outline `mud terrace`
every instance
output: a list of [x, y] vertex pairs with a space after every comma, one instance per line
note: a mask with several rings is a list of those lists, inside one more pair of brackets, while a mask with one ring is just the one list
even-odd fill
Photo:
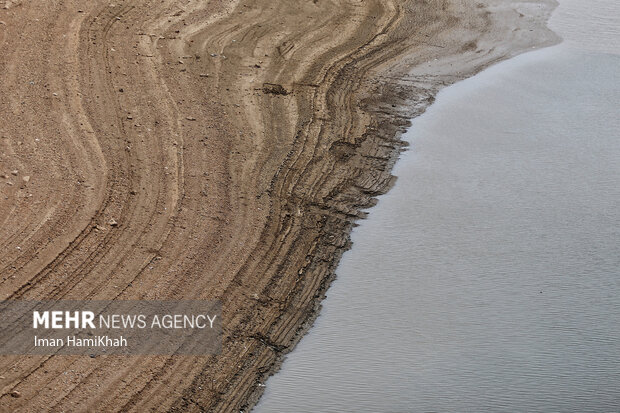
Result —
[[200, 0], [64, 1], [0, 0], [0, 298], [16, 300], [59, 299], [220, 299], [223, 303], [223, 354], [209, 357], [33, 356], [0, 357], [0, 411], [111, 411], [248, 411], [260, 396], [263, 382], [311, 325], [343, 251], [350, 247], [348, 234], [355, 222], [393, 182], [390, 169], [403, 145], [398, 138], [411, 117], [422, 112], [439, 89], [501, 59], [556, 40], [543, 26], [554, 4], [546, 1], [369, 0], [239, 1]]

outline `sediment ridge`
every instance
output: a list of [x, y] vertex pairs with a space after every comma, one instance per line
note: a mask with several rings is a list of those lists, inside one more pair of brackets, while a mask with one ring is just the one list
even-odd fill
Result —
[[1, 299], [222, 299], [224, 334], [222, 355], [208, 357], [32, 356], [0, 357], [0, 411], [248, 411], [259, 398], [266, 380], [314, 320], [342, 252], [350, 247], [349, 230], [395, 181], [389, 172], [404, 144], [399, 139], [412, 117], [423, 112], [439, 89], [500, 60], [558, 39], [544, 27], [554, 3], [550, 1], [365, 0], [335, 1], [178, 1], [64, 1], [0, 0], [0, 185]]

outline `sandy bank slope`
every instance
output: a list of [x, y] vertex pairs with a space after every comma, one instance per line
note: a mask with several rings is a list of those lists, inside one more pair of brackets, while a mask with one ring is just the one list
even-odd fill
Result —
[[552, 5], [537, 1], [326, 1], [75, 1], [0, 0], [0, 169], [1, 179], [0, 214], [0, 297], [14, 299], [59, 298], [221, 298], [224, 304], [225, 332], [223, 355], [211, 358], [169, 357], [1, 357], [2, 411], [233, 411], [250, 407], [261, 392], [260, 384], [297, 340], [315, 314], [354, 221], [392, 181], [389, 170], [401, 146], [397, 136], [409, 118], [427, 106], [438, 89], [508, 55], [556, 39], [542, 28]]

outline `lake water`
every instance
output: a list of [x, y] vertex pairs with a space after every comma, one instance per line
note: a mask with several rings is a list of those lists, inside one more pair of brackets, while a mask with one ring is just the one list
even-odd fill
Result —
[[353, 233], [354, 248], [345, 254], [316, 324], [284, 363], [281, 372], [270, 378], [256, 412], [620, 412], [620, 2], [613, 0], [562, 0], [549, 25], [567, 40], [559, 46], [529, 53], [499, 64], [474, 77], [443, 90], [426, 113], [415, 120], [406, 138], [412, 147], [396, 165], [397, 184]]

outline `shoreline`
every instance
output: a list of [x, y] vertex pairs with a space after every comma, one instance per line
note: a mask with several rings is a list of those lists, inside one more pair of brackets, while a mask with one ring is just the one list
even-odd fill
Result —
[[[306, 321], [299, 329], [292, 344], [283, 351], [266, 376], [277, 374], [288, 353], [294, 350], [297, 344], [312, 327], [315, 321], [320, 315], [321, 303], [328, 291], [330, 284], [337, 278], [336, 269], [343, 254], [353, 246], [350, 240], [350, 233], [357, 220], [365, 218], [369, 212], [362, 212], [376, 205], [377, 197], [386, 193], [391, 189], [397, 178], [390, 174], [401, 153], [409, 148], [409, 144], [401, 138], [410, 126], [410, 121], [421, 114], [433, 104], [435, 95], [443, 88], [472, 76], [500, 61], [506, 60], [528, 51], [532, 48], [543, 48], [552, 46], [561, 42], [561, 38], [547, 27], [547, 23], [558, 2], [554, 0], [546, 0], [540, 5], [545, 9], [535, 22], [527, 21], [535, 27], [528, 39], [504, 39], [505, 50], [499, 53], [487, 50], [483, 56], [472, 56], [472, 52], [478, 54], [478, 51], [445, 51], [445, 46], [428, 44], [426, 50], [413, 52], [399, 56], [400, 62], [392, 66], [388, 63], [387, 75], [375, 75], [374, 80], [381, 78], [388, 80], [376, 87], [385, 98], [373, 100], [367, 97], [377, 91], [369, 92], [359, 100], [372, 115], [377, 126], [371, 126], [367, 129], [378, 134], [379, 130], [387, 131], [376, 137], [379, 142], [376, 146], [388, 145], [393, 149], [384, 159], [385, 163], [382, 172], [387, 172], [391, 177], [382, 185], [374, 187], [369, 198], [359, 209], [360, 216], [351, 219], [351, 226], [347, 230], [347, 244], [341, 247], [334, 259], [334, 267], [322, 285], [314, 308]], [[494, 21], [496, 28], [480, 34], [478, 41], [483, 40], [493, 48], [498, 45], [494, 43], [503, 31], [514, 29], [510, 24], [510, 20], [505, 16]], [[258, 402], [266, 387], [258, 382], [257, 390], [249, 397], [249, 403], [245, 408], [251, 410]], [[514, 11], [509, 3], [501, 13], [508, 13]], [[501, 2], [485, 1], [485, 7], [489, 7], [492, 2], [496, 5]], [[424, 63], [415, 63], [424, 58], [430, 60]], [[529, 18], [524, 14], [518, 12], [520, 18]], [[366, 105], [366, 100], [371, 100], [371, 104]], [[490, 22], [494, 16], [488, 14]], [[542, 35], [542, 39], [535, 38]]]
[[[7, 274], [0, 291], [6, 299], [120, 299], [221, 298], [225, 323], [223, 354], [217, 357], [143, 357], [137, 358], [5, 357], [0, 364], [2, 403], [13, 409], [66, 409], [75, 404], [111, 411], [223, 411], [251, 409], [262, 393], [264, 380], [278, 370], [285, 354], [292, 350], [316, 318], [342, 253], [350, 248], [350, 229], [395, 181], [390, 172], [405, 144], [399, 139], [412, 118], [422, 113], [439, 89], [532, 47], [552, 44], [557, 38], [544, 26], [555, 2], [521, 2], [519, 12], [501, 0], [469, 5], [448, 1], [429, 4], [386, 2], [304, 4], [293, 10], [287, 2], [188, 2], [182, 7], [170, 0], [159, 5], [70, 1], [60, 5], [9, 1], [0, 12], [2, 87], [10, 98], [2, 107], [7, 116], [0, 125], [6, 170], [15, 170], [23, 185], [8, 185], [0, 202], [0, 210], [15, 223], [2, 229], [7, 243], [0, 261]], [[62, 379], [66, 371], [79, 372], [73, 383]]]
[[[392, 150], [387, 157], [383, 158], [385, 162], [382, 172], [387, 172], [391, 179], [373, 188], [369, 198], [358, 210], [359, 216], [351, 219], [351, 224], [347, 231], [347, 244], [341, 247], [334, 258], [334, 266], [329, 276], [325, 278], [320, 290], [320, 296], [316, 299], [314, 308], [298, 331], [291, 345], [284, 350], [276, 362], [270, 369], [266, 377], [277, 374], [288, 353], [294, 350], [297, 344], [312, 327], [315, 321], [320, 315], [321, 303], [328, 291], [330, 284], [337, 278], [336, 269], [343, 254], [353, 246], [350, 240], [350, 233], [357, 220], [365, 218], [368, 213], [363, 211], [376, 206], [377, 197], [386, 193], [391, 189], [397, 178], [390, 174], [401, 153], [408, 149], [409, 144], [401, 138], [410, 126], [410, 121], [421, 114], [433, 104], [435, 95], [443, 88], [470, 77], [499, 62], [529, 51], [533, 48], [543, 48], [552, 46], [561, 42], [561, 38], [547, 27], [547, 23], [557, 5], [556, 0], [545, 0], [539, 6], [545, 10], [532, 21], [526, 21], [534, 27], [527, 39], [504, 39], [504, 43], [495, 44], [502, 31], [508, 31], [516, 28], [509, 25], [511, 20], [504, 15], [503, 19], [499, 17], [494, 23], [497, 27], [481, 34], [477, 41], [482, 40], [493, 48], [501, 44], [506, 49], [498, 53], [487, 49], [482, 57], [472, 56], [472, 52], [478, 54], [479, 50], [444, 51], [446, 46], [427, 43], [427, 49], [399, 56], [400, 63], [392, 66], [388, 63], [387, 75], [368, 76], [375, 81], [381, 78], [388, 80], [376, 87], [385, 99], [372, 99], [367, 97], [378, 91], [367, 92], [367, 96], [359, 98], [362, 106], [371, 113], [377, 126], [368, 126], [367, 131], [377, 132], [378, 146], [383, 144], [390, 145]], [[250, 411], [258, 402], [266, 387], [258, 382], [257, 390], [250, 396], [248, 405], [244, 407]], [[500, 13], [505, 14], [516, 10], [512, 4], [508, 4]], [[495, 7], [502, 2], [484, 1], [484, 7], [488, 8], [493, 2]], [[415, 63], [424, 58], [435, 61], [423, 63]], [[517, 11], [519, 18], [532, 18]], [[489, 21], [493, 21], [493, 16], [488, 13]], [[378, 135], [380, 129], [388, 131]], [[513, 17], [512, 22], [519, 22]], [[535, 38], [542, 35], [542, 39]]]

